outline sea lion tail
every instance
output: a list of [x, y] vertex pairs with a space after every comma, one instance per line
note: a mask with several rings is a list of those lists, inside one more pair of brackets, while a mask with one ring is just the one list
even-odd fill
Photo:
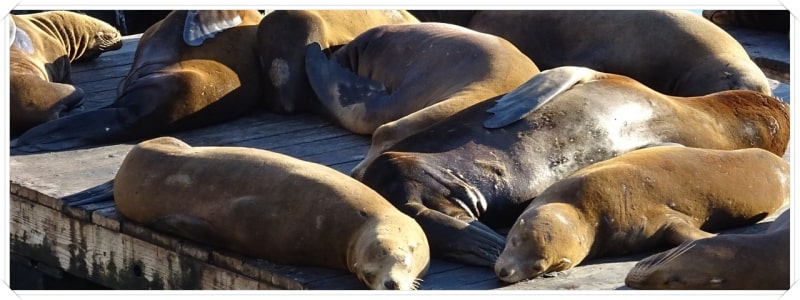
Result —
[[318, 43], [312, 43], [306, 47], [305, 65], [310, 85], [320, 101], [336, 120], [344, 127], [353, 132], [361, 134], [371, 134], [379, 126], [391, 120], [377, 120], [377, 114], [370, 107], [383, 107], [391, 97], [387, 89], [382, 83], [363, 77], [359, 76], [352, 71], [343, 67], [334, 59], [327, 58]]
[[566, 66], [547, 70], [535, 75], [529, 80], [496, 101], [496, 105], [486, 111], [495, 115], [483, 123], [485, 128], [492, 129], [500, 128], [520, 120], [558, 95], [578, 84], [587, 82], [598, 79], [604, 75], [591, 69], [583, 67]]

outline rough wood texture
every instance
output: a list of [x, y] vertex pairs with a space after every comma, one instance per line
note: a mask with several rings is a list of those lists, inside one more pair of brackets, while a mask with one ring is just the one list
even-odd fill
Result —
[[[10, 175], [11, 251], [112, 288], [125, 289], [363, 289], [364, 285], [344, 271], [274, 264], [264, 260], [249, 258], [175, 237], [126, 220], [116, 210], [108, 194], [110, 183], [124, 157], [136, 141], [127, 144], [111, 145], [79, 150], [30, 155], [12, 153], [9, 163]], [[368, 150], [369, 138], [350, 134], [317, 116], [307, 115], [286, 116], [255, 111], [248, 115], [227, 123], [180, 133], [173, 135], [192, 145], [225, 145], [249, 147], [271, 150], [326, 165], [347, 174]], [[440, 290], [531, 289], [582, 289], [601, 290], [624, 289], [623, 277], [636, 261], [649, 253], [636, 256], [590, 261], [569, 271], [512, 285], [499, 281], [490, 269], [467, 266], [434, 259], [420, 289]], [[87, 92], [84, 110], [94, 109], [113, 101], [118, 83], [129, 70], [139, 35], [126, 37], [122, 50], [104, 54], [94, 61], [73, 66], [73, 80]], [[741, 231], [760, 232], [764, 227], [752, 226]]]

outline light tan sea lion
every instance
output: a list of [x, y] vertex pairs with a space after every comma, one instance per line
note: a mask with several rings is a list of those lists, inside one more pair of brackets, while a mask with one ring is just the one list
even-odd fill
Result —
[[[357, 134], [370, 135], [380, 126], [398, 119], [397, 124], [387, 125], [373, 140], [374, 145], [384, 147], [478, 102], [512, 90], [540, 71], [535, 64], [508, 41], [498, 37], [478, 32], [459, 26], [443, 23], [421, 23], [377, 26], [365, 32], [331, 54], [328, 59], [319, 47], [309, 46], [306, 56], [306, 69], [309, 81], [321, 103], [327, 108], [334, 122]], [[412, 116], [402, 121], [398, 120], [416, 112], [426, 107], [426, 113]]]
[[8, 18], [12, 37], [9, 53], [9, 68], [10, 72], [9, 101], [10, 131], [12, 136], [16, 136], [36, 125], [59, 118], [61, 114], [79, 105], [82, 101], [84, 94], [81, 88], [71, 85], [71, 63], [82, 60], [90, 60], [98, 57], [101, 53], [118, 49], [122, 46], [121, 35], [113, 26], [93, 17], [66, 11], [50, 11], [40, 13], [20, 15], [12, 15]]
[[189, 129], [230, 120], [252, 110], [262, 100], [261, 75], [255, 51], [255, 33], [262, 15], [256, 10], [238, 11], [175, 11], [143, 33], [138, 45], [130, 72], [120, 84], [117, 99], [108, 106], [59, 119], [33, 128], [12, 142], [12, 149], [25, 152], [48, 150], [59, 150], [152, 137], [164, 133]]
[[263, 80], [264, 96], [271, 111], [281, 113], [324, 112], [319, 106], [317, 99], [306, 77], [304, 56], [306, 47], [312, 43], [317, 43], [326, 51], [330, 51], [347, 43], [363, 32], [375, 26], [389, 24], [419, 23], [416, 18], [404, 10], [279, 10], [270, 12], [265, 16], [259, 25], [257, 35], [258, 53], [264, 76]]
[[264, 150], [238, 147], [192, 147], [175, 138], [163, 137], [139, 143], [126, 156], [115, 178], [113, 191], [117, 209], [127, 218], [201, 242], [226, 248], [248, 256], [267, 259], [278, 263], [336, 268], [352, 272], [372, 289], [415, 289], [429, 266], [429, 249], [425, 235], [414, 220], [400, 212], [379, 195], [354, 179], [327, 167]]
[[[788, 163], [780, 157], [764, 149], [717, 150], [670, 146], [662, 146], [638, 150], [586, 167], [553, 184], [535, 198], [519, 217], [507, 235], [507, 245], [495, 263], [495, 272], [502, 281], [515, 282], [551, 272], [570, 269], [587, 259], [636, 253], [666, 245], [678, 245], [684, 242], [710, 237], [720, 230], [754, 224], [790, 201], [790, 168]], [[742, 274], [742, 281], [753, 280], [748, 275]], [[694, 258], [684, 261], [691, 265]]]
[[588, 165], [644, 147], [666, 143], [677, 143], [685, 146], [727, 150], [756, 147], [781, 155], [785, 152], [789, 138], [789, 109], [783, 102], [767, 95], [752, 91], [726, 91], [699, 97], [672, 97], [655, 91], [628, 77], [575, 67], [562, 67], [544, 71], [508, 94], [478, 103], [393, 145], [367, 164], [361, 180], [418, 221], [426, 232], [433, 255], [477, 265], [492, 266], [505, 243], [505, 238], [491, 229], [509, 228], [531, 200], [551, 184]]
[[762, 70], [752, 61], [743, 47], [729, 34], [701, 16], [685, 10], [626, 10], [622, 11], [604, 10], [498, 10], [476, 12], [467, 27], [479, 31], [500, 36], [510, 41], [533, 60], [543, 70], [568, 65], [588, 67], [600, 71], [628, 76], [662, 93], [675, 96], [700, 96], [721, 91], [737, 89], [753, 90], [771, 95], [770, 85]]
[[753, 234], [724, 234], [709, 238], [687, 242], [675, 248], [648, 257], [638, 262], [625, 277], [625, 284], [629, 287], [639, 289], [686, 289], [690, 290], [711, 289], [733, 290], [744, 289], [751, 290], [762, 289], [786, 290], [790, 288], [790, 212], [786, 209], [770, 226], [766, 232]]

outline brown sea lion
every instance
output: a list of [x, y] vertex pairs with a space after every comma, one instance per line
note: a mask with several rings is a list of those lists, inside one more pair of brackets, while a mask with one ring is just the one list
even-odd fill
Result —
[[379, 195], [359, 182], [331, 168], [265, 150], [236, 147], [192, 147], [175, 138], [163, 137], [141, 142], [127, 154], [114, 180], [113, 192], [117, 209], [126, 218], [194, 240], [226, 248], [248, 256], [267, 259], [278, 263], [336, 268], [352, 272], [371, 289], [416, 289], [429, 264], [429, 250], [425, 234], [414, 220], [399, 211]]
[[675, 248], [653, 255], [641, 260], [630, 270], [625, 279], [626, 286], [638, 289], [685, 289], [698, 290], [702, 289], [747, 290], [763, 289], [786, 290], [790, 288], [790, 212], [786, 209], [770, 226], [766, 232], [750, 234], [723, 234], [713, 237], [686, 242]]
[[468, 28], [502, 37], [510, 41], [533, 60], [543, 70], [567, 65], [588, 67], [600, 71], [628, 76], [662, 93], [677, 96], [700, 96], [720, 91], [739, 89], [753, 90], [771, 95], [770, 85], [762, 70], [752, 61], [743, 47], [729, 34], [701, 16], [688, 11], [674, 10], [626, 10], [622, 11], [602, 10], [585, 11], [577, 10], [503, 10], [499, 11], [477, 11], [470, 21]]
[[434, 256], [445, 257], [477, 265], [492, 266], [506, 241], [491, 228], [509, 228], [531, 200], [551, 184], [588, 165], [640, 148], [656, 144], [676, 143], [688, 146], [717, 149], [763, 148], [779, 155], [784, 154], [789, 138], [789, 113], [787, 105], [767, 95], [752, 91], [727, 91], [699, 97], [674, 97], [659, 93], [628, 77], [576, 67], [561, 67], [542, 72], [510, 93], [478, 103], [438, 123], [395, 144], [366, 166], [362, 181], [419, 222], [426, 232]]
[[66, 11], [50, 11], [40, 13], [20, 15], [10, 15], [9, 23], [13, 37], [9, 51], [9, 80], [9, 110], [11, 135], [16, 136], [36, 125], [59, 118], [63, 113], [79, 105], [82, 101], [84, 95], [83, 90], [71, 84], [71, 63], [81, 60], [90, 60], [98, 57], [101, 53], [118, 49], [122, 46], [121, 35], [113, 26], [93, 17]]
[[416, 18], [404, 10], [281, 10], [269, 12], [258, 26], [257, 39], [259, 60], [264, 74], [263, 82], [264, 96], [271, 111], [281, 113], [322, 112], [306, 77], [304, 56], [306, 47], [315, 42], [327, 51], [344, 45], [363, 32], [375, 26], [389, 24], [419, 23]]
[[514, 282], [539, 276], [546, 273], [570, 269], [587, 259], [631, 254], [667, 245], [675, 246], [685, 242], [710, 237], [720, 230], [754, 224], [790, 201], [789, 164], [779, 156], [762, 149], [719, 150], [669, 146], [662, 146], [633, 151], [586, 167], [555, 183], [539, 194], [519, 217], [507, 235], [505, 248], [497, 260], [494, 269], [500, 280]]
[[334, 122], [357, 134], [370, 135], [381, 125], [401, 118], [427, 107], [426, 118], [411, 117], [377, 135], [372, 144], [383, 144], [399, 140], [475, 103], [512, 90], [540, 71], [535, 64], [510, 43], [501, 38], [450, 24], [440, 23], [420, 23], [416, 24], [384, 25], [375, 27], [365, 32], [334, 52], [328, 59], [318, 46], [309, 46], [306, 56], [306, 69], [309, 81], [320, 101], [328, 110]]
[[120, 84], [117, 98], [108, 106], [59, 119], [33, 128], [12, 142], [12, 148], [19, 151], [61, 150], [105, 143], [117, 142], [150, 137], [163, 133], [189, 129], [229, 120], [252, 110], [261, 101], [261, 78], [255, 51], [255, 32], [262, 15], [256, 10], [240, 11], [175, 11], [143, 33], [138, 45], [130, 72]]

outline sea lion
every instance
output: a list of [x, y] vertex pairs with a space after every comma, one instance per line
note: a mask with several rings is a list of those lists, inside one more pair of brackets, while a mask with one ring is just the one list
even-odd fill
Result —
[[306, 55], [306, 69], [311, 86], [320, 101], [328, 111], [334, 122], [357, 134], [370, 135], [381, 125], [401, 118], [427, 107], [426, 118], [413, 117], [393, 126], [393, 134], [381, 133], [373, 144], [387, 143], [387, 138], [397, 141], [479, 101], [508, 92], [526, 81], [539, 72], [535, 64], [512, 44], [501, 38], [447, 23], [421, 23], [377, 26], [365, 32], [334, 52], [327, 58], [318, 46], [310, 45]]
[[771, 95], [770, 84], [761, 69], [751, 60], [746, 51], [732, 36], [698, 14], [679, 10], [626, 10], [622, 11], [602, 10], [587, 11], [573, 10], [525, 10], [519, 11], [504, 10], [500, 11], [479, 11], [474, 14], [467, 27], [478, 31], [496, 35], [509, 40], [534, 61], [543, 70], [567, 65], [588, 67], [600, 71], [628, 76], [662, 93], [675, 96], [701, 96], [715, 92], [736, 89], [754, 90]]
[[786, 290], [790, 288], [790, 213], [788, 209], [771, 223], [766, 232], [749, 234], [723, 234], [713, 237], [686, 242], [672, 249], [653, 255], [641, 260], [630, 270], [625, 279], [626, 286], [637, 289], [685, 289], [698, 290], [702, 289], [747, 290], [765, 289]]
[[240, 11], [175, 11], [143, 33], [136, 50], [130, 72], [120, 83], [117, 99], [108, 106], [59, 119], [33, 128], [11, 143], [13, 149], [26, 152], [45, 150], [63, 150], [91, 145], [151, 137], [157, 134], [189, 129], [229, 120], [252, 110], [261, 100], [261, 79], [255, 51], [255, 31], [262, 15], [256, 10]]
[[9, 52], [9, 80], [9, 101], [10, 131], [12, 136], [16, 136], [36, 125], [59, 118], [63, 113], [80, 105], [84, 96], [83, 90], [71, 84], [71, 62], [94, 59], [104, 52], [116, 50], [122, 47], [121, 34], [112, 26], [98, 19], [77, 13], [65, 11], [50, 11], [40, 13], [20, 15], [11, 15], [8, 19], [12, 36]]
[[226, 248], [248, 256], [267, 259], [278, 263], [336, 268], [351, 272], [372, 289], [416, 289], [430, 262], [428, 243], [422, 229], [409, 217], [400, 212], [382, 197], [359, 182], [331, 168], [265, 150], [237, 147], [192, 147], [170, 136], [141, 142], [126, 155], [114, 180], [113, 193], [117, 209], [126, 218], [197, 241]]
[[754, 224], [790, 201], [789, 164], [779, 156], [762, 149], [719, 150], [669, 146], [661, 146], [633, 151], [586, 167], [551, 185], [534, 199], [513, 225], [506, 238], [507, 242], [493, 269], [500, 279], [511, 283], [539, 276], [546, 273], [570, 269], [587, 259], [637, 253], [661, 246], [675, 246], [685, 242], [710, 237], [720, 230]]
[[726, 91], [698, 97], [677, 97], [661, 94], [628, 77], [577, 67], [562, 67], [541, 72], [510, 93], [481, 102], [395, 144], [366, 166], [362, 181], [419, 222], [427, 234], [433, 255], [490, 267], [505, 244], [505, 239], [491, 228], [509, 228], [529, 202], [551, 184], [588, 165], [640, 148], [656, 144], [675, 143], [687, 146], [716, 149], [763, 148], [779, 155], [785, 153], [789, 137], [789, 113], [787, 105], [767, 95], [752, 91]]
[[264, 76], [263, 80], [264, 96], [270, 111], [285, 114], [306, 112], [321, 113], [319, 105], [306, 77], [304, 56], [306, 47], [315, 42], [320, 44], [321, 48], [330, 51], [349, 42], [358, 35], [375, 26], [389, 24], [418, 23], [416, 18], [404, 10], [280, 10], [267, 13], [257, 28], [257, 42], [259, 59]]

